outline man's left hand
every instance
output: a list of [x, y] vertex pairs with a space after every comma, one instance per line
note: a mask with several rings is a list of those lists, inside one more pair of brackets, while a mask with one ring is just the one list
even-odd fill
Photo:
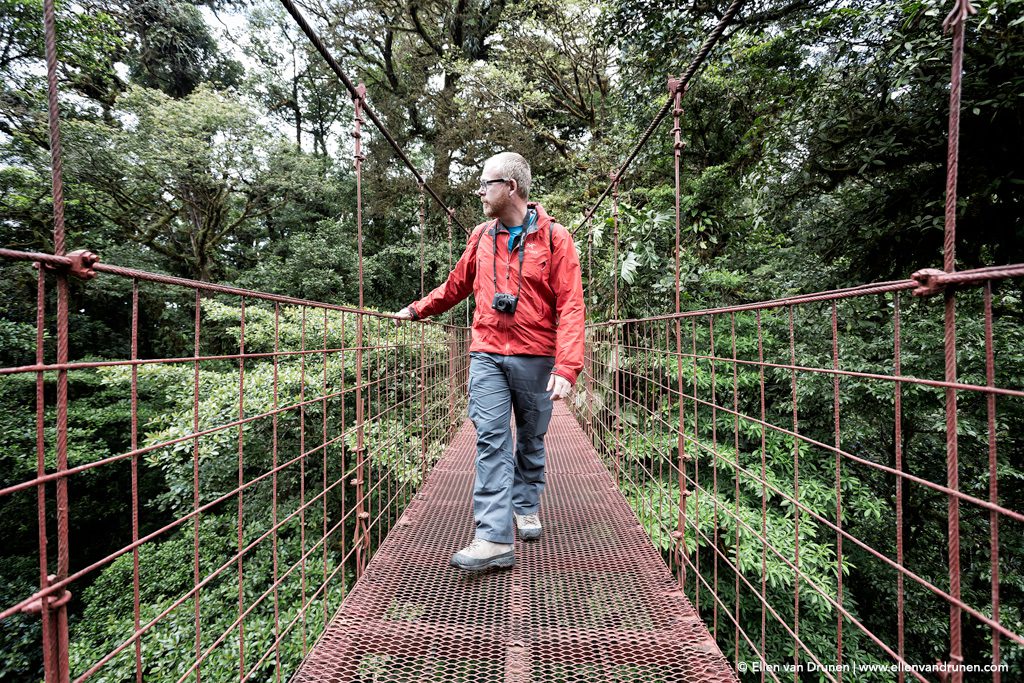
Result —
[[560, 400], [566, 397], [571, 389], [571, 385], [568, 380], [561, 376], [553, 373], [550, 376], [547, 388], [547, 392], [552, 392], [551, 396], [551, 400], [555, 401]]
[[413, 320], [414, 318], [412, 311], [409, 307], [405, 307], [398, 312], [391, 314], [395, 317], [393, 319], [395, 324], [398, 325], [402, 324], [403, 321], [408, 320]]

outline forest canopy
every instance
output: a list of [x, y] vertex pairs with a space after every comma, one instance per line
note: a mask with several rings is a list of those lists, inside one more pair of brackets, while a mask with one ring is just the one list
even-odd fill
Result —
[[[279, 3], [269, 0], [61, 0], [56, 4], [68, 249], [92, 249], [107, 263], [336, 304], [356, 304], [362, 265], [368, 308], [395, 311], [419, 296], [421, 267], [428, 290], [442, 281], [466, 236], [428, 199], [422, 263], [418, 185], [377, 131], [368, 126], [362, 182], [363, 264], [357, 260], [352, 101], [347, 91]], [[937, 0], [749, 0], [684, 95], [682, 115], [680, 297], [688, 310], [897, 279], [942, 263], [951, 41], [941, 28], [951, 3]], [[502, 150], [520, 151], [533, 165], [532, 196], [563, 224], [575, 228], [668, 95], [667, 80], [683, 71], [728, 3], [645, 0], [470, 0], [307, 0], [298, 3], [351, 80], [365, 82], [370, 103], [423, 176], [466, 227], [483, 219], [474, 191], [484, 159]], [[979, 0], [966, 28], [959, 169], [957, 267], [962, 269], [1024, 262], [1024, 0]], [[613, 253], [608, 200], [576, 237], [584, 262], [588, 316], [593, 321], [670, 313], [676, 291], [673, 151], [670, 124], [663, 124], [620, 181], [619, 252]], [[52, 253], [54, 245], [41, 0], [0, 0], [0, 247]], [[71, 360], [101, 359], [125, 353], [124, 312], [131, 284], [102, 279], [72, 283]], [[126, 450], [125, 375], [114, 373], [72, 377], [78, 438], [96, 445], [79, 460]], [[73, 659], [111, 646], [132, 616], [118, 599], [127, 568], [117, 562], [104, 570], [72, 603]], [[22, 263], [0, 263], [0, 359], [5, 367], [35, 362], [36, 275]], [[34, 377], [5, 377], [0, 386], [0, 481], [12, 482], [34, 477], [34, 418], [6, 408], [34, 401]], [[142, 301], [141, 321], [161, 331], [141, 339], [142, 358], [191, 355], [188, 302], [169, 294]], [[0, 594], [9, 605], [38, 582], [34, 522], [0, 513], [5, 544]], [[17, 618], [0, 623], [0, 679], [40, 678], [38, 620]], [[93, 482], [78, 494], [79, 563], [111, 551], [100, 533], [114, 482]], [[152, 526], [189, 508], [178, 496], [189, 483], [171, 462], [153, 461], [143, 484]], [[147, 439], [178, 428], [183, 398], [170, 391], [184, 376], [153, 372], [143, 379], [155, 410], [146, 416]], [[1000, 425], [1008, 435], [1005, 505], [1021, 508], [1020, 405]], [[917, 656], [941, 659], [947, 615], [937, 611], [909, 627]], [[890, 494], [868, 480], [849, 483], [867, 525], [886, 526]], [[853, 613], [868, 615], [892, 601], [854, 571], [846, 598]], [[1007, 338], [1018, 339], [1022, 312], [1019, 285], [998, 289], [996, 309]], [[147, 558], [169, 586], [189, 583], [177, 563], [176, 538]], [[211, 346], [228, 350], [234, 342], [233, 311], [209, 301], [203, 313], [218, 322]], [[1007, 573], [1004, 619], [1020, 634], [1022, 577]], [[823, 605], [808, 609], [808, 641], [827, 641], [833, 624]], [[1003, 380], [1018, 389], [1024, 369], [1019, 347], [1007, 349]], [[210, 373], [209, 411], [218, 411], [216, 387], [238, 384], [233, 370]], [[202, 532], [213, 545], [231, 524], [229, 514], [211, 517]], [[942, 511], [935, 499], [920, 499], [913, 513], [933, 522]], [[938, 527], [919, 538], [922, 564], [928, 547], [946, 542]], [[967, 323], [964, 344], [981, 354], [982, 330]], [[881, 399], [864, 392], [848, 410], [873, 411]], [[846, 438], [865, 443], [879, 440], [866, 422]], [[1007, 556], [1021, 557], [1021, 535], [1006, 534]], [[1007, 646], [1004, 654], [1020, 674], [1024, 654]], [[867, 359], [878, 351], [867, 342], [848, 351]], [[778, 589], [784, 594], [793, 581], [780, 569]], [[988, 636], [978, 630], [971, 642], [983, 651]], [[986, 585], [980, 574], [969, 588], [981, 596]], [[807, 423], [831, 420], [829, 409]], [[920, 571], [941, 574], [941, 562]], [[849, 647], [872, 651], [865, 639]]]

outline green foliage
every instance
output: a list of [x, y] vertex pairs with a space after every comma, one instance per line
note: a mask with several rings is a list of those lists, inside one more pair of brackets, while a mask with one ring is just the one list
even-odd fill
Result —
[[[0, 70], [4, 75], [0, 90], [0, 130], [8, 139], [12, 148], [24, 153], [47, 149], [45, 82], [44, 57], [43, 0], [3, 0], [0, 4]], [[126, 51], [125, 37], [118, 24], [117, 9], [107, 3], [80, 3], [55, 2], [55, 10], [61, 38], [56, 44], [63, 85], [92, 104], [104, 109], [112, 104], [123, 86], [114, 66]], [[72, 107], [69, 111], [75, 116], [95, 116], [93, 107]]]
[[[349, 96], [278, 4], [150, 0], [57, 4], [68, 246], [98, 251], [103, 261], [340, 304], [362, 301], [379, 310], [396, 310], [443, 277], [464, 241], [430, 202], [421, 236], [418, 187], [369, 125], [362, 181], [362, 256], [358, 249]], [[621, 181], [616, 250], [609, 202], [577, 236], [592, 320], [664, 314], [706, 308], [894, 278], [941, 262], [950, 40], [939, 28], [948, 3], [920, 0], [897, 3], [749, 1], [684, 97], [677, 254], [672, 135], [663, 123]], [[368, 83], [371, 102], [414, 163], [467, 226], [481, 219], [472, 191], [480, 163], [501, 148], [521, 150], [533, 164], [533, 196], [568, 226], [589, 207], [666, 96], [665, 75], [682, 71], [717, 18], [715, 4], [672, 5], [648, 0], [445, 4], [343, 0], [308, 10], [347, 73]], [[799, 500], [823, 519], [801, 513], [801, 638], [817, 653], [834, 649], [838, 567], [834, 536], [836, 493], [833, 455], [702, 404], [680, 424], [673, 397], [679, 360], [598, 339], [593, 349], [623, 377], [651, 378], [664, 400], [655, 416], [645, 411], [642, 383], [626, 385], [618, 413], [631, 454], [629, 499], [663, 552], [673, 553], [679, 481], [668, 475], [680, 427], [710, 490], [690, 498], [685, 511], [701, 533], [686, 540], [704, 570], [731, 560], [756, 587], [761, 565], [761, 438], [765, 439], [767, 537], [785, 558], [795, 553], [794, 450], [800, 454]], [[958, 268], [1018, 262], [1022, 259], [1024, 1], [986, 0], [967, 24], [958, 196]], [[336, 394], [277, 415], [279, 463], [321, 445], [325, 420], [330, 443], [304, 460], [306, 484], [353, 466], [355, 357], [311, 354], [245, 361], [245, 398], [237, 362], [200, 362], [198, 416], [201, 429], [268, 413], [278, 406], [319, 394], [324, 378]], [[943, 392], [916, 384], [902, 386], [903, 430], [895, 435], [892, 383], [842, 377], [842, 448], [864, 461], [840, 466], [844, 529], [893, 557], [895, 484], [879, 467], [893, 467], [898, 439], [907, 471], [930, 481], [945, 482]], [[53, 250], [41, 1], [0, 1], [0, 209], [5, 247]], [[419, 362], [407, 335], [366, 319], [365, 402], [404, 408], [366, 426], [372, 479], [416, 487], [421, 469], [419, 440], [426, 428], [428, 463], [438, 456], [450, 396], [437, 386], [426, 396], [432, 424], [420, 426], [413, 377]], [[145, 365], [138, 374], [140, 444], [184, 439], [141, 458], [142, 533], [192, 511], [194, 364]], [[69, 460], [82, 465], [129, 449], [131, 371], [70, 372]], [[78, 586], [71, 606], [76, 668], [132, 633], [130, 561], [123, 557]], [[84, 473], [72, 490], [73, 566], [84, 566], [127, 543], [129, 471]], [[131, 282], [103, 276], [69, 287], [72, 359], [127, 358]], [[273, 420], [265, 417], [197, 439], [202, 503], [235, 488], [239, 439], [245, 450], [247, 479], [267, 471], [274, 462]], [[139, 299], [140, 358], [187, 357], [194, 351], [192, 293], [144, 284]], [[906, 565], [941, 589], [946, 585], [945, 496], [908, 484], [903, 493]], [[10, 376], [0, 382], [0, 478], [9, 483], [35, 474], [35, 376]], [[840, 366], [883, 375], [892, 372], [892, 300], [840, 305]], [[895, 642], [892, 568], [846, 542], [843, 607], [890, 643]], [[3, 265], [0, 340], [4, 366], [35, 362], [37, 275], [23, 264]], [[143, 548], [143, 624], [192, 587], [188, 524]], [[245, 349], [254, 352], [319, 347], [325, 334], [321, 313], [247, 301]], [[3, 501], [5, 603], [27, 594], [38, 579], [34, 490]], [[942, 380], [941, 303], [903, 301], [903, 375]], [[193, 606], [188, 600], [142, 640], [147, 679], [176, 678], [194, 657]], [[1020, 287], [1003, 283], [994, 292], [997, 386], [1024, 385]], [[978, 499], [988, 498], [987, 403], [963, 391], [960, 409], [961, 488]], [[961, 523], [965, 602], [989, 611], [988, 516], [964, 503]], [[908, 649], [924, 662], [945, 658], [946, 607], [925, 589], [907, 589]], [[1022, 497], [1020, 415], [1014, 399], [998, 397], [999, 499], [1016, 510]], [[800, 433], [826, 445], [833, 440], [831, 377], [801, 376], [796, 392]], [[4, 623], [0, 677], [30, 679], [39, 668], [38, 621], [20, 616]], [[978, 298], [961, 292], [958, 325], [960, 381], [985, 385], [984, 339]], [[236, 353], [242, 330], [237, 300], [203, 299], [203, 353]], [[202, 594], [204, 650], [237, 616], [237, 578], [229, 572]], [[809, 364], [831, 367], [828, 309], [798, 311], [795, 355]], [[1020, 633], [1020, 534], [1001, 530], [1003, 623]], [[683, 366], [684, 390], [730, 402], [734, 378], [730, 362], [703, 360]], [[201, 545], [222, 561], [234, 554], [233, 498], [202, 517]], [[770, 552], [764, 558], [767, 601], [788, 620], [797, 577], [786, 561]], [[765, 370], [767, 422], [790, 425], [793, 396], [787, 370]], [[264, 533], [272, 486], [257, 484], [244, 493], [245, 539]], [[682, 326], [683, 340], [728, 360], [732, 342], [720, 318], [716, 328]], [[772, 363], [788, 364], [788, 319], [766, 313], [761, 332]], [[260, 545], [245, 557], [245, 604], [266, 592], [267, 549]], [[246, 618], [246, 655], [269, 648], [272, 622], [261, 606]], [[238, 657], [237, 629], [203, 666], [206, 679], [232, 673]], [[742, 413], [758, 415], [760, 377], [744, 365], [735, 377]], [[328, 314], [327, 346], [352, 347], [356, 316]], [[277, 478], [279, 500], [294, 510], [304, 479], [287, 468]], [[746, 632], [759, 631], [760, 601], [743, 585], [738, 598]], [[740, 315], [735, 343], [741, 359], [758, 354], [753, 322]], [[846, 654], [871, 662], [878, 649], [847, 623]], [[55, 288], [47, 287], [44, 358], [53, 362]], [[968, 619], [964, 640], [971, 652], [988, 652], [992, 635]], [[774, 625], [766, 635], [769, 652], [791, 657], [793, 639]], [[428, 327], [428, 363], [447, 363], [447, 339]], [[131, 679], [135, 648], [127, 647], [103, 676]], [[402, 504], [383, 489], [371, 503], [385, 524]], [[297, 521], [279, 529], [282, 552], [295, 562]], [[45, 409], [46, 465], [53, 467], [54, 410]], [[328, 519], [351, 504], [352, 491], [326, 496]], [[301, 598], [290, 582], [281, 586], [281, 605], [294, 615]], [[609, 425], [615, 398], [601, 392], [590, 398]], [[1003, 642], [1003, 657], [1019, 672], [1024, 654]], [[725, 651], [736, 646], [721, 614], [718, 637]], [[295, 635], [282, 642], [283, 663], [297, 658]], [[709, 592], [696, 592], [706, 617], [716, 610]], [[44, 396], [52, 407], [56, 378], [44, 377]], [[605, 430], [604, 457], [613, 465], [614, 441]], [[732, 583], [717, 588], [725, 606], [734, 600]], [[313, 554], [306, 571], [323, 572], [323, 559]], [[310, 610], [310, 634], [323, 619]], [[671, 348], [667, 327], [657, 348]]]
[[[243, 569], [244, 633], [247, 668], [270, 651], [254, 675], [272, 675], [274, 664], [274, 543], [281, 582], [276, 593], [281, 627], [297, 622], [280, 643], [281, 667], [293, 672], [303, 653], [303, 639], [315, 638], [353, 580], [352, 552], [356, 490], [346, 484], [355, 474], [360, 434], [356, 427], [357, 386], [368, 421], [360, 436], [367, 453], [365, 507], [371, 514], [374, 550], [420, 485], [423, 472], [439, 459], [451, 427], [449, 381], [431, 383], [423, 396], [426, 420], [421, 422], [418, 382], [420, 326], [399, 328], [364, 315], [288, 306], [272, 307], [253, 300], [244, 310], [246, 353], [282, 355], [237, 362], [213, 361], [194, 363], [146, 364], [135, 372], [140, 447], [150, 449], [138, 460], [142, 536], [184, 516], [187, 520], [139, 547], [140, 624], [160, 618], [141, 638], [144, 677], [158, 679], [181, 676], [196, 658], [194, 600], [179, 601], [194, 587], [192, 554], [194, 490], [207, 508], [199, 517], [200, 579], [216, 574], [200, 591], [204, 675], [222, 679], [239, 666], [237, 545], [238, 481], [243, 476], [241, 544]], [[93, 463], [129, 449], [132, 368], [122, 366], [70, 373], [69, 466]], [[134, 630], [133, 559], [129, 551], [88, 578], [72, 604], [72, 667], [79, 673], [130, 638]], [[80, 567], [123, 548], [131, 540], [129, 467], [108, 463], [76, 479], [72, 499], [72, 567]], [[13, 602], [30, 593], [36, 567], [32, 561], [36, 538], [33, 491], [4, 500], [9, 553], [23, 561], [5, 564], [4, 583]], [[35, 426], [32, 411], [4, 412], [0, 464], [6, 482], [34, 477]], [[201, 302], [204, 344], [221, 351], [241, 348], [243, 315], [240, 306], [209, 298]], [[3, 670], [28, 675], [38, 665], [38, 621], [20, 618], [5, 623]], [[424, 362], [433, 367], [448, 362], [448, 333], [432, 326], [423, 328]], [[5, 377], [0, 398], [4, 405], [32, 404], [35, 376]], [[130, 645], [99, 670], [100, 680], [119, 681], [134, 677], [135, 649]], [[54, 409], [47, 408], [45, 442], [56, 441]], [[48, 500], [48, 530], [54, 529], [54, 500]], [[46, 450], [48, 472], [56, 468], [55, 450]], [[193, 439], [193, 418], [209, 434]], [[43, 391], [52, 393], [55, 377], [47, 375]], [[354, 348], [363, 346], [360, 374]], [[223, 428], [241, 418], [250, 420], [237, 427]], [[239, 449], [244, 449], [244, 466], [239, 470]], [[336, 575], [325, 588], [323, 577]]]
[[[741, 628], [748, 634], [760, 633], [762, 575], [766, 601], [775, 612], [767, 615], [766, 648], [776, 662], [792, 655], [793, 641], [783, 624], [793, 624], [793, 595], [800, 590], [800, 638], [822, 663], [834, 660], [839, 574], [843, 577], [844, 660], [885, 663], [887, 657], [850, 618], [857, 620], [887, 643], [896, 642], [897, 572], [868, 548], [896, 561], [896, 493], [902, 488], [903, 565], [942, 591], [948, 585], [947, 498], [934, 490], [893, 476], [898, 438], [904, 473], [943, 485], [946, 481], [946, 428], [943, 389], [900, 383], [901, 432], [895, 433], [895, 382], [848, 375], [838, 376], [839, 433], [833, 415], [836, 388], [829, 373], [766, 367], [763, 373], [752, 363], [762, 352], [767, 363], [790, 364], [790, 352], [800, 367], [832, 368], [831, 305], [804, 305], [793, 310], [794, 342], [790, 351], [789, 311], [762, 311], [759, 324], [753, 313], [699, 317], [682, 321], [682, 359], [676, 357], [673, 323], [645, 323], [595, 329], [596, 382], [577, 408], [586, 420], [593, 410], [597, 443], [611, 470], [619, 472], [627, 499], [668, 561], [678, 562], [681, 548], [674, 534], [685, 513], [687, 562], [715, 591], [689, 583], [690, 597], [710, 623], [719, 623], [718, 643], [729, 656], [739, 646], [741, 660], [757, 658], [747, 645], [737, 642], [723, 612], [738, 604]], [[837, 348], [841, 370], [890, 375], [894, 365], [893, 296], [851, 299], [836, 304]], [[944, 374], [942, 302], [901, 298], [901, 376], [941, 380]], [[977, 392], [959, 392], [959, 491], [984, 501], [990, 497], [988, 402]], [[973, 503], [960, 502], [961, 588], [964, 602], [990, 615], [989, 513]], [[945, 657], [949, 614], [944, 601], [905, 578], [905, 635], [908, 661], [929, 662]], [[1016, 387], [1023, 365], [1018, 288], [1004, 283], [993, 295], [993, 346], [999, 350], [995, 385]], [[958, 366], [962, 383], [985, 384], [985, 334], [980, 293], [963, 291], [958, 297]], [[1022, 496], [1020, 463], [1014, 455], [1024, 415], [1016, 403], [1000, 401], [995, 416], [1000, 501], [1011, 506]], [[1022, 618], [1016, 606], [1022, 585], [1016, 573], [1024, 548], [1000, 529], [1000, 621], [1008, 627]], [[992, 649], [992, 632], [976, 618], [963, 616], [964, 647], [974, 663], [983, 663]], [[680, 510], [678, 434], [683, 431], [688, 498]], [[1019, 671], [1020, 650], [1003, 642], [1002, 657], [1013, 672]], [[840, 564], [836, 526], [845, 533]], [[743, 576], [736, 596], [734, 566]], [[615, 375], [623, 396], [614, 401]], [[837, 441], [844, 454], [837, 459], [833, 446]]]
[[198, 6], [205, 4], [217, 4], [202, 0], [143, 0], [129, 4], [126, 13], [136, 40], [129, 62], [133, 82], [145, 87], [157, 89], [175, 98], [188, 96], [203, 83], [213, 83], [219, 87], [232, 86], [240, 79], [242, 65], [223, 55]]
[[[130, 537], [130, 516], [123, 514], [132, 485], [127, 467], [100, 472], [85, 472], [69, 490], [69, 509], [78, 514], [70, 514], [69, 535], [77, 541], [70, 547], [70, 563], [80, 567], [88, 559], [104, 555], [112, 539]], [[131, 415], [119, 392], [108, 390], [92, 373], [69, 373], [69, 394], [76, 399], [68, 416], [68, 466], [75, 467], [88, 464], [126, 449]], [[33, 479], [37, 471], [35, 403], [36, 385], [35, 375], [12, 375], [0, 380], [0, 405], [9, 406], [0, 416], [0, 479], [11, 484]], [[5, 521], [5, 558], [2, 571], [5, 604], [12, 605], [38, 589], [39, 571], [38, 545], [39, 538], [36, 488], [0, 499], [0, 515]], [[17, 679], [30, 679], [40, 666], [40, 622], [36, 615], [24, 615], [4, 622], [0, 635], [4, 653], [0, 660], [0, 672]], [[56, 411], [54, 407], [55, 378], [50, 377], [43, 386], [49, 405], [44, 414], [44, 462], [47, 472], [56, 470]], [[50, 487], [46, 492], [47, 518], [47, 544], [56, 548], [55, 491]], [[151, 485], [152, 479], [144, 475], [139, 481], [145, 486]], [[160, 520], [154, 519], [143, 523], [144, 530]], [[55, 557], [50, 557], [50, 572], [54, 569]], [[149, 417], [144, 408], [140, 417]]]
[[29, 357], [34, 353], [36, 345], [36, 329], [28, 323], [21, 323], [5, 319], [0, 319], [0, 348], [4, 349], [5, 356], [12, 359]]
[[112, 129], [104, 123], [83, 123], [69, 128], [68, 166], [92, 201], [92, 210], [126, 230], [133, 240], [163, 256], [177, 273], [204, 280], [224, 274], [225, 266], [233, 260], [241, 265], [254, 258], [260, 236], [248, 222], [273, 212], [304, 191], [301, 186], [315, 182], [315, 169], [291, 161], [296, 152], [260, 125], [255, 111], [205, 85], [179, 101], [155, 91], [135, 87], [120, 102], [126, 124]]
[[[338, 549], [332, 548], [326, 567], [320, 552], [311, 553], [304, 561], [298, 523], [291, 523], [275, 536], [280, 584], [275, 591], [271, 585], [275, 576], [273, 545], [264, 542], [243, 556], [242, 598], [250, 612], [245, 615], [243, 635], [239, 636], [239, 578], [235, 566], [199, 589], [200, 650], [208, 655], [200, 666], [201, 676], [222, 681], [237, 675], [241, 647], [253, 676], [272, 679], [277, 657], [283, 671], [295, 671], [303, 656], [303, 635], [315, 637], [339, 605], [352, 575], [340, 576], [328, 586], [326, 600], [302, 589], [303, 574], [318, 581], [337, 570]], [[162, 680], [184, 676], [195, 660], [195, 598], [179, 601], [182, 596], [193, 594], [193, 531], [188, 524], [165, 541], [143, 545], [138, 553], [140, 597], [139, 623], [144, 626], [160, 618], [140, 639], [144, 678]], [[95, 663], [97, 653], [107, 652], [132, 636], [134, 629], [133, 556], [127, 553], [116, 560], [90, 585], [83, 597], [86, 607], [72, 636], [71, 669], [79, 673]], [[203, 518], [198, 528], [203, 577], [238, 552], [234, 544], [235, 526], [229, 514]], [[135, 646], [125, 649], [101, 669], [96, 680], [112, 682], [135, 678]], [[314, 507], [306, 518], [308, 532], [319, 527], [318, 511]], [[268, 651], [273, 653], [258, 668], [253, 665]], [[228, 634], [221, 645], [214, 644], [221, 634]], [[276, 638], [282, 638], [279, 647], [273, 647]], [[279, 625], [275, 628], [275, 606]]]

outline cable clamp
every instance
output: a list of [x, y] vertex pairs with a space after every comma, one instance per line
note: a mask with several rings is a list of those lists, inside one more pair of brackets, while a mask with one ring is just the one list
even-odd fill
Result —
[[[58, 593], [35, 599], [21, 608], [20, 612], [28, 614], [37, 614], [42, 612], [44, 599], [46, 603], [46, 609], [52, 611], [60, 608], [66, 605], [72, 599], [72, 593], [64, 588], [57, 592]], [[57, 577], [52, 574], [48, 576], [48, 583], [55, 582]]]
[[65, 269], [67, 273], [81, 280], [88, 280], [92, 279], [97, 275], [94, 266], [101, 260], [98, 255], [88, 250], [78, 250], [65, 255], [66, 263], [59, 264], [47, 263], [43, 263], [42, 267], [49, 271], [61, 271]]
[[946, 285], [943, 279], [947, 274], [945, 271], [933, 268], [926, 268], [914, 272], [910, 278], [919, 284], [911, 293], [916, 296], [931, 296], [939, 293], [943, 291]]

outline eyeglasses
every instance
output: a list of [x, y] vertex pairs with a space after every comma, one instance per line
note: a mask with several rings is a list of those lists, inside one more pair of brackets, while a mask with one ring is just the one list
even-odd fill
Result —
[[479, 184], [478, 191], [482, 193], [486, 193], [488, 189], [489, 185], [496, 183], [506, 183], [511, 179], [505, 178], [499, 178], [497, 179], [485, 180], [481, 180]]

